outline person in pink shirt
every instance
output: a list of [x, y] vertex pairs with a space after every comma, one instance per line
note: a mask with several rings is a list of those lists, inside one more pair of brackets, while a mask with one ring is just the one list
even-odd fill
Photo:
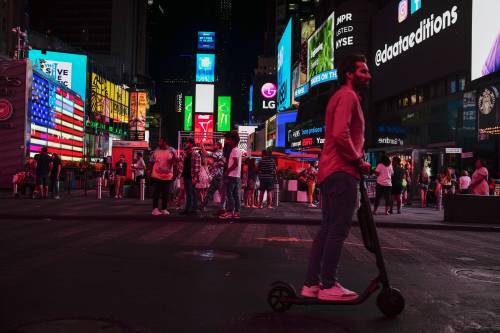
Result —
[[336, 273], [344, 241], [348, 235], [356, 205], [359, 181], [361, 172], [366, 173], [370, 172], [370, 164], [364, 161], [364, 137], [365, 123], [360, 101], [360, 93], [368, 88], [371, 77], [364, 55], [349, 55], [339, 65], [339, 79], [342, 85], [330, 98], [326, 108], [325, 125], [325, 141], [319, 164], [319, 168], [317, 181], [321, 188], [323, 217], [321, 226], [312, 245], [305, 283], [301, 291], [303, 297], [317, 298], [321, 300], [352, 300], [358, 297], [357, 293], [344, 288], [338, 281]]
[[470, 186], [469, 186], [471, 194], [478, 195], [489, 195], [489, 191], [488, 178], [489, 174], [487, 169], [482, 161], [479, 159], [477, 159], [475, 165], [476, 168], [472, 176]]

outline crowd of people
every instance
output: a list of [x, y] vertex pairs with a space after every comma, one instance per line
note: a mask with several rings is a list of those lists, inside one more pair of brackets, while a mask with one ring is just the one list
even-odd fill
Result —
[[[443, 206], [443, 197], [450, 194], [459, 194], [490, 195], [494, 188], [494, 183], [492, 179], [489, 183], [489, 178], [488, 171], [482, 160], [478, 159], [475, 165], [475, 169], [470, 178], [468, 170], [463, 170], [460, 177], [457, 177], [457, 173], [455, 169], [451, 167], [445, 167], [441, 172], [431, 177], [428, 165], [424, 166], [416, 177], [416, 184], [418, 188], [421, 208], [426, 208], [432, 203], [437, 210], [442, 210]], [[376, 176], [376, 192], [373, 213], [377, 215], [382, 198], [384, 199], [385, 207], [384, 214], [389, 215], [394, 213], [394, 206], [396, 206], [396, 212], [401, 215], [401, 209], [404, 204], [408, 203], [408, 194], [412, 181], [412, 176], [410, 170], [406, 165], [402, 165], [401, 159], [397, 156], [392, 157], [392, 161], [387, 155], [383, 155], [374, 172]]]

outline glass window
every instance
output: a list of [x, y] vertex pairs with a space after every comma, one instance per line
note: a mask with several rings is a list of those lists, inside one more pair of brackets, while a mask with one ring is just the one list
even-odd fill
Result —
[[465, 83], [466, 81], [464, 77], [463, 77], [459, 79], [458, 84], [458, 90], [460, 91], [464, 91], [465, 89]]
[[412, 105], [416, 105], [418, 101], [417, 99], [417, 95], [415, 91], [411, 94], [410, 99], [410, 104]]
[[448, 92], [449, 94], [453, 94], [457, 92], [457, 81], [454, 79], [450, 79], [449, 82], [449, 88]]

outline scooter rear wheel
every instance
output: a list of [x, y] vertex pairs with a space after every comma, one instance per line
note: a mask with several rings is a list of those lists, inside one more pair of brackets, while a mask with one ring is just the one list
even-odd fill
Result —
[[288, 287], [283, 285], [273, 287], [268, 294], [268, 303], [273, 310], [277, 312], [285, 312], [291, 308], [292, 304], [284, 299], [291, 298], [295, 297], [295, 293], [292, 289]]
[[403, 310], [405, 306], [405, 302], [404, 298], [399, 290], [394, 288], [384, 288], [377, 297], [377, 305], [380, 311], [386, 316], [391, 317], [399, 315]]

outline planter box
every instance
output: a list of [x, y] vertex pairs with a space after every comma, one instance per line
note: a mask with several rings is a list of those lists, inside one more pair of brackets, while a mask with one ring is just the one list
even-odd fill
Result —
[[448, 195], [443, 198], [444, 208], [444, 221], [451, 223], [467, 223], [490, 224], [500, 224], [500, 219], [498, 216], [498, 207], [500, 207], [500, 197], [496, 196], [459, 195]]

